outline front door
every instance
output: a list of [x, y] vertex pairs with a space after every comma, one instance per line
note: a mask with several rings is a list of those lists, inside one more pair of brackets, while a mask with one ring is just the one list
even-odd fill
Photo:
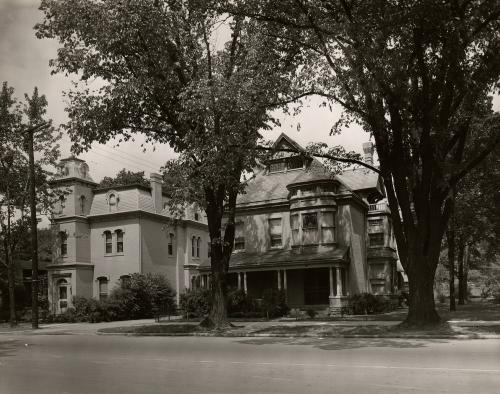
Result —
[[57, 289], [58, 299], [57, 304], [59, 313], [63, 313], [67, 311], [68, 305], [69, 287], [69, 283], [64, 279], [62, 279], [57, 282]]
[[304, 300], [306, 305], [325, 305], [329, 304], [329, 268], [311, 268], [304, 270]]

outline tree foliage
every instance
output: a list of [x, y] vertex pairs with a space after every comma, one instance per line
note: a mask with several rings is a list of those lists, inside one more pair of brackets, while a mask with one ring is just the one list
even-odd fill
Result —
[[[500, 143], [500, 115], [492, 110], [489, 94], [498, 88], [500, 69], [500, 4], [481, 0], [448, 2], [426, 0], [398, 1], [319, 1], [289, 0], [278, 3], [265, 0], [227, 1], [221, 8], [235, 15], [247, 15], [274, 29], [273, 35], [306, 51], [307, 55], [299, 71], [296, 88], [307, 94], [316, 94], [343, 105], [345, 113], [341, 123], [358, 122], [374, 137], [380, 164], [380, 170], [386, 186], [400, 259], [409, 277], [411, 303], [407, 322], [412, 324], [437, 322], [439, 318], [435, 311], [432, 284], [439, 257], [441, 243], [450, 215], [452, 189]], [[482, 140], [470, 149], [465, 149], [474, 134], [480, 134]]]
[[133, 172], [124, 168], [120, 170], [114, 178], [106, 176], [103, 178], [99, 184], [100, 187], [109, 187], [129, 185], [135, 184], [139, 184], [145, 186], [150, 186], [149, 181], [144, 177], [144, 171]]
[[50, 121], [45, 120], [47, 102], [44, 95], [39, 95], [36, 86], [31, 96], [25, 94], [25, 102], [19, 102], [14, 96], [14, 89], [4, 82], [0, 94], [0, 230], [1, 248], [0, 259], [6, 270], [9, 284], [11, 324], [14, 324], [15, 310], [14, 284], [15, 280], [15, 261], [19, 256], [23, 241], [30, 237], [28, 213], [29, 213], [29, 198], [28, 185], [29, 177], [27, 136], [29, 132], [34, 132], [34, 150], [37, 154], [37, 159], [35, 163], [35, 185], [37, 196], [37, 210], [41, 212], [49, 212], [55, 194], [50, 189], [48, 182], [50, 173], [47, 169], [54, 165], [59, 155], [59, 146], [57, 142], [60, 136], [52, 126]]
[[[78, 151], [90, 148], [92, 142], [105, 142], [118, 135], [125, 141], [139, 131], [150, 141], [170, 144], [181, 155], [177, 161], [167, 163], [166, 168], [173, 178], [188, 180], [197, 185], [195, 192], [181, 183], [171, 189], [173, 205], [181, 201], [196, 202], [206, 210], [211, 241], [212, 287], [214, 301], [211, 305], [210, 324], [221, 327], [226, 325], [226, 276], [234, 239], [234, 213], [237, 195], [242, 189], [242, 174], [255, 166], [258, 153], [254, 148], [261, 137], [260, 133], [276, 122], [267, 111], [286, 100], [291, 77], [295, 71], [294, 62], [300, 51], [283, 51], [276, 40], [265, 34], [254, 21], [238, 17], [229, 18], [216, 12], [211, 1], [175, 1], [143, 0], [130, 2], [73, 0], [56, 1], [43, 0], [40, 6], [46, 18], [36, 27], [38, 37], [57, 38], [61, 44], [57, 58], [51, 62], [55, 72], [73, 73], [79, 77], [79, 88], [68, 93], [70, 120], [66, 126]], [[224, 213], [229, 215], [228, 225], [223, 233], [221, 223]], [[92, 82], [97, 78], [103, 82], [99, 88], [92, 88]]]

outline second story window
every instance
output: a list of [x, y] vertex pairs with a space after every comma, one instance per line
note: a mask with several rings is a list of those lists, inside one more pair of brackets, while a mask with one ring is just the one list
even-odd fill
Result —
[[383, 225], [383, 219], [370, 219], [368, 220], [369, 228], [372, 229], [384, 226]]
[[195, 257], [196, 255], [196, 242], [197, 244], [196, 238], [197, 237], [193, 236], [191, 241], [192, 257]]
[[270, 244], [271, 248], [278, 248], [282, 247], [282, 231], [281, 218], [274, 218], [269, 220], [269, 221]]
[[67, 236], [66, 232], [61, 231], [59, 234], [60, 242], [60, 252], [61, 256], [67, 256], [68, 247], [67, 246]]
[[335, 242], [335, 219], [334, 212], [321, 212], [321, 242], [324, 244], [332, 243]]
[[123, 235], [123, 231], [121, 230], [116, 230], [116, 252], [119, 253], [123, 253], [124, 248]]
[[196, 251], [196, 257], [200, 257], [201, 243], [202, 241], [200, 237], [199, 236], [197, 240]]
[[172, 233], [169, 234], [168, 243], [168, 255], [172, 256], [173, 254], [173, 250], [174, 234]]
[[112, 235], [110, 231], [106, 231], [104, 232], [105, 242], [105, 253], [108, 254], [112, 253]]
[[292, 234], [292, 239], [293, 245], [300, 245], [299, 231], [300, 229], [299, 218], [299, 214], [292, 214], [290, 217], [291, 226]]
[[302, 214], [302, 224], [303, 240], [303, 244], [318, 244], [318, 215], [316, 211], [312, 213], [306, 213]]
[[384, 246], [384, 233], [371, 233], [373, 234], [369, 234], [369, 244], [371, 247], [376, 246]]
[[234, 250], [236, 251], [245, 249], [245, 239], [243, 229], [243, 222], [239, 222], [235, 223], [235, 229], [234, 246]]

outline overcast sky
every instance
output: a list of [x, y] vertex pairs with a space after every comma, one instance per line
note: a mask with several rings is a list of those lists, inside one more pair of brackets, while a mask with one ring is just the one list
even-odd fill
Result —
[[[66, 121], [62, 92], [70, 87], [68, 78], [63, 75], [50, 75], [49, 60], [55, 57], [58, 45], [55, 41], [37, 39], [34, 34], [33, 26], [42, 19], [42, 14], [38, 9], [39, 0], [0, 0], [0, 82], [6, 81], [15, 89], [17, 98], [22, 98], [25, 93], [31, 93], [35, 85], [40, 92], [46, 95], [49, 103], [48, 114], [57, 125]], [[264, 138], [273, 140], [283, 131], [304, 146], [309, 142], [323, 141], [331, 145], [343, 145], [346, 149], [362, 152], [361, 144], [369, 139], [369, 135], [358, 127], [351, 126], [340, 135], [329, 137], [329, 130], [341, 114], [338, 107], [332, 112], [325, 108], [319, 108], [320, 101], [312, 100], [297, 117], [280, 115], [282, 127], [265, 133]], [[156, 171], [167, 160], [176, 156], [169, 146], [157, 144], [155, 152], [150, 145], [145, 154], [140, 146], [144, 139], [139, 135], [134, 142], [123, 143], [116, 149], [112, 141], [105, 145], [94, 144], [92, 150], [79, 156], [89, 164], [91, 177], [97, 182], [105, 176], [113, 176], [123, 167], [136, 171], [143, 170], [148, 174]], [[62, 157], [68, 156], [70, 152], [69, 138], [64, 136], [61, 149]], [[297, 122], [301, 123], [300, 131], [297, 131]]]

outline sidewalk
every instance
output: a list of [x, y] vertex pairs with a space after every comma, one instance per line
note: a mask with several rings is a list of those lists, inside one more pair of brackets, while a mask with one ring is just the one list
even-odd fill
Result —
[[223, 332], [206, 331], [200, 328], [198, 322], [170, 321], [164, 321], [157, 323], [152, 319], [121, 321], [97, 323], [74, 323], [42, 324], [38, 330], [32, 330], [28, 322], [12, 329], [6, 325], [0, 325], [0, 334], [19, 335], [109, 335], [164, 336], [212, 336], [245, 337], [338, 337], [355, 338], [359, 337], [370, 338], [441, 338], [472, 339], [491, 338], [500, 339], [500, 320], [485, 320], [451, 319], [436, 328], [411, 330], [398, 327], [402, 320], [365, 320], [360, 316], [355, 319], [350, 319], [330, 321], [283, 319], [267, 321], [243, 321], [233, 320], [234, 327]]

